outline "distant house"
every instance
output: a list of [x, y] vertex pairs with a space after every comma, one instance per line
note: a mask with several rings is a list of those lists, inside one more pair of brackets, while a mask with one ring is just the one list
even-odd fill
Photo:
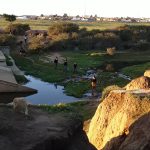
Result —
[[19, 16], [15, 18], [17, 19], [21, 19], [25, 20], [30, 19], [26, 16]]
[[26, 34], [29, 36], [38, 36], [42, 37], [43, 36], [47, 36], [48, 34], [47, 30], [30, 30], [26, 31]]

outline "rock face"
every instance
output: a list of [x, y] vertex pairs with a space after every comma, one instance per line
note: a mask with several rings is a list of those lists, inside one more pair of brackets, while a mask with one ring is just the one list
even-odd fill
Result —
[[146, 70], [144, 74], [144, 76], [149, 77], [150, 79], [150, 70]]
[[127, 85], [125, 88], [127, 89], [125, 90], [130, 90], [145, 89], [150, 89], [150, 78], [145, 76], [140, 76], [142, 77], [139, 77], [133, 80], [128, 84]]
[[141, 90], [133, 91], [119, 90], [115, 90], [110, 92], [110, 93], [103, 101], [98, 107], [94, 116], [91, 121], [89, 129], [88, 136], [90, 143], [94, 145], [98, 150], [149, 150], [150, 148], [150, 127], [149, 129], [150, 121], [150, 97], [149, 99], [150, 94], [150, 90]]
[[76, 149], [77, 144], [72, 147], [75, 149], [70, 149], [70, 144], [74, 143], [73, 140], [78, 141], [75, 139], [82, 139], [82, 146], [87, 150], [94, 150], [94, 147], [92, 148], [87, 138], [85, 133], [83, 133], [82, 128], [82, 124], [81, 120], [76, 117], [72, 117], [67, 114], [67, 118], [65, 115], [61, 114], [54, 113], [50, 114], [37, 107], [29, 107], [29, 116], [26, 116], [22, 114], [15, 113], [13, 110], [12, 106], [0, 106], [0, 121], [1, 119], [0, 128], [0, 150], [84, 150], [82, 149]]

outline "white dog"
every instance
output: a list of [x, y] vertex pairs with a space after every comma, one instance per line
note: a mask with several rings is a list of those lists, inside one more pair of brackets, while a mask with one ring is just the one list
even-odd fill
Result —
[[13, 103], [14, 112], [15, 111], [21, 113], [25, 113], [23, 114], [28, 115], [28, 107], [27, 103], [23, 97], [17, 97], [19, 98], [14, 98]]

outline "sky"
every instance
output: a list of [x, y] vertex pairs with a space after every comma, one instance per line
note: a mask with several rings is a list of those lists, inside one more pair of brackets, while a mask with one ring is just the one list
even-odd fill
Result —
[[75, 16], [78, 15], [82, 16], [87, 15], [95, 15], [95, 14], [100, 17], [149, 17], [150, 19], [150, 0], [0, 0], [0, 14], [5, 14], [3, 13], [18, 15], [16, 16], [23, 15], [42, 15], [40, 14], [48, 15], [55, 14], [62, 15], [66, 13], [71, 16]]

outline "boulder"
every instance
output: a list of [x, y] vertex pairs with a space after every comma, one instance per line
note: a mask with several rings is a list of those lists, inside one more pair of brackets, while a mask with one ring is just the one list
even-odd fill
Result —
[[126, 85], [125, 89], [127, 90], [131, 90], [144, 89], [150, 89], [150, 78], [145, 76], [140, 76], [142, 77], [139, 77], [135, 79], [133, 79], [130, 83]]
[[120, 90], [114, 90], [110, 92], [110, 93], [99, 105], [94, 116], [91, 121], [89, 129], [88, 136], [90, 143], [94, 145], [98, 150], [148, 150], [150, 146], [150, 130], [149, 126], [150, 122], [150, 97], [149, 99], [150, 94], [150, 90], [137, 90], [132, 91]]
[[145, 76], [150, 78], [150, 70], [146, 70], [144, 73], [144, 77]]

